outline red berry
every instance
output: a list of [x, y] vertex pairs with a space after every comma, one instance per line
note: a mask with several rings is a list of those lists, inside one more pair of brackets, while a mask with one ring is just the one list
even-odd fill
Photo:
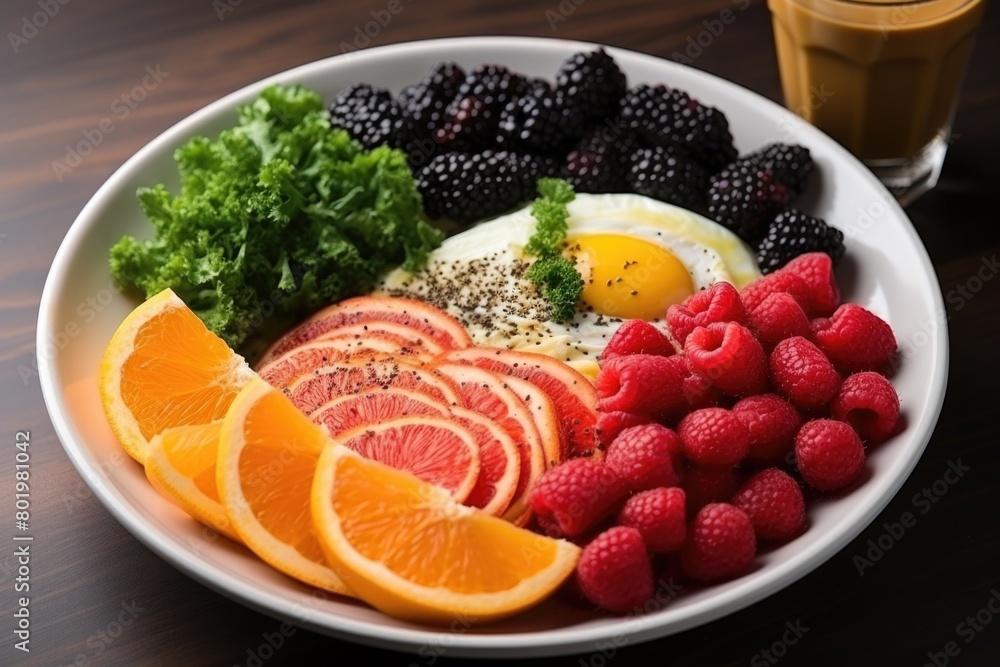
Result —
[[708, 503], [729, 502], [740, 485], [740, 477], [736, 469], [730, 466], [716, 467], [688, 464], [684, 470], [683, 485], [686, 494], [687, 510], [692, 515]]
[[804, 424], [796, 438], [795, 445], [796, 462], [800, 473], [805, 481], [814, 488], [825, 491], [832, 491], [845, 487], [855, 479], [863, 468], [865, 457], [863, 445], [857, 433], [846, 423], [830, 419], [817, 419]]
[[810, 316], [826, 316], [833, 312], [840, 304], [840, 291], [833, 272], [833, 263], [831, 257], [823, 252], [814, 252], [801, 255], [793, 259], [779, 271], [791, 273], [801, 278], [807, 287], [807, 295], [803, 305]]
[[627, 494], [627, 486], [615, 471], [607, 466], [584, 458], [568, 460], [543, 474], [536, 484], [531, 496], [531, 507], [536, 513], [540, 524], [552, 535], [573, 536], [581, 534], [611, 514]]
[[667, 553], [679, 549], [683, 544], [686, 533], [685, 492], [679, 488], [655, 488], [637, 494], [628, 499], [619, 513], [616, 521], [618, 525], [635, 528], [640, 532], [649, 551], [656, 553]]
[[761, 345], [749, 330], [741, 324], [731, 323], [714, 323], [694, 329], [685, 342], [685, 354], [693, 371], [710, 381], [724, 393], [735, 396], [744, 396], [761, 392], [767, 384], [767, 358]]
[[741, 510], [727, 503], [714, 503], [705, 506], [699, 511], [691, 525], [688, 539], [681, 550], [681, 567], [686, 575], [701, 581], [715, 581], [732, 577], [745, 572], [753, 562], [756, 550], [756, 538], [750, 518]]
[[739, 418], [729, 410], [715, 407], [695, 410], [682, 419], [678, 427], [678, 434], [683, 444], [685, 456], [696, 464], [711, 466], [733, 466], [740, 462], [747, 454], [749, 449], [749, 434], [747, 429]]
[[652, 423], [626, 429], [619, 434], [608, 448], [605, 459], [605, 465], [611, 467], [628, 486], [630, 491], [634, 493], [660, 487], [673, 487], [679, 484], [680, 467], [682, 463], [682, 446], [680, 438], [670, 429], [657, 423]]
[[802, 337], [794, 337], [782, 341], [775, 347], [770, 356], [770, 369], [772, 381], [780, 393], [790, 400], [792, 404], [801, 409], [815, 409], [825, 405], [833, 398], [840, 386], [840, 377], [834, 367], [815, 344]]
[[667, 310], [666, 321], [675, 339], [683, 346], [687, 337], [696, 327], [703, 326], [716, 322], [737, 322], [741, 323], [745, 321], [745, 311], [739, 292], [728, 282], [717, 282], [708, 288], [694, 293], [681, 304], [672, 305]]
[[597, 429], [600, 441], [606, 445], [610, 444], [623, 430], [652, 422], [652, 417], [641, 413], [634, 413], [622, 411], [613, 411], [609, 412], [598, 412]]
[[783, 399], [775, 394], [764, 394], [745, 398], [736, 403], [732, 408], [732, 412], [737, 415], [747, 428], [749, 435], [749, 445], [748, 458], [758, 462], [780, 463], [792, 449], [794, 439], [801, 425], [801, 418], [796, 409]]
[[675, 354], [676, 350], [667, 335], [654, 325], [643, 320], [634, 319], [625, 321], [613, 335], [600, 355], [600, 362], [603, 363], [616, 357], [637, 354], [646, 354], [662, 356], [671, 356]]
[[892, 435], [898, 422], [900, 411], [899, 398], [893, 386], [885, 376], [875, 372], [862, 372], [850, 376], [844, 380], [838, 393], [831, 404], [831, 416], [835, 419], [849, 423], [864, 441], [874, 443], [882, 442]]
[[756, 308], [749, 314], [749, 324], [754, 330], [761, 343], [768, 346], [773, 346], [782, 340], [795, 336], [811, 338], [812, 334], [808, 317], [800, 304], [790, 295], [786, 293], [775, 293], [770, 295]]
[[598, 374], [595, 383], [599, 399], [599, 409], [604, 412], [618, 411], [649, 414], [670, 413], [686, 408], [687, 402], [682, 386], [687, 370], [683, 362], [671, 357], [666, 357], [643, 354], [615, 357], [605, 363]]
[[897, 343], [891, 328], [884, 320], [857, 304], [844, 304], [838, 308], [830, 319], [822, 318], [813, 321], [812, 326], [815, 338], [820, 348], [835, 365], [849, 371], [874, 370], [887, 364], [897, 349]]
[[615, 526], [600, 534], [582, 550], [577, 566], [576, 579], [582, 594], [593, 604], [617, 614], [624, 614], [642, 606], [653, 594], [653, 574], [644, 541], [639, 531], [631, 527]]
[[794, 297], [800, 304], [808, 303], [809, 295], [809, 288], [801, 278], [792, 273], [779, 271], [764, 276], [755, 280], [744, 287], [741, 293], [746, 312], [750, 313], [760, 306], [769, 295], [776, 293], [787, 293]]
[[733, 497], [732, 504], [742, 510], [749, 516], [758, 539], [780, 542], [786, 541], [800, 534], [805, 526], [805, 501], [799, 484], [788, 474], [776, 468], [770, 468], [761, 471], [752, 476]]

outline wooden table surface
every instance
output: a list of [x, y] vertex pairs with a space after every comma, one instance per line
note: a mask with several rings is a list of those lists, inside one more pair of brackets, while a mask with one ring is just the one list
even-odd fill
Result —
[[[4, 43], [0, 49], [0, 442], [1, 516], [13, 526], [14, 433], [31, 431], [35, 555], [31, 563], [31, 653], [14, 650], [12, 615], [17, 564], [11, 546], [0, 550], [1, 664], [69, 665], [248, 665], [309, 664], [448, 665], [460, 662], [427, 651], [422, 657], [379, 651], [297, 629], [274, 653], [258, 649], [279, 623], [206, 589], [162, 560], [124, 530], [92, 495], [65, 455], [53, 432], [32, 367], [38, 299], [53, 255], [73, 219], [102, 182], [130, 155], [175, 122], [232, 90], [284, 69], [338, 53], [386, 1], [292, 2], [285, 0], [177, 0], [159, 3], [4, 0], [0, 15]], [[988, 10], [957, 112], [955, 136], [940, 185], [908, 210], [932, 257], [946, 300], [952, 344], [949, 391], [937, 429], [921, 461], [893, 501], [855, 541], [801, 581], [740, 613], [661, 641], [548, 661], [564, 665], [644, 664], [701, 665], [850, 665], [998, 665], [1000, 618], [987, 604], [1000, 597], [1000, 483], [996, 380], [1000, 369], [1000, 282], [996, 255], [1000, 247], [1000, 130], [1000, 76], [1000, 9], [994, 3]], [[517, 34], [589, 40], [670, 57], [728, 8], [737, 16], [693, 64], [780, 101], [780, 92], [767, 7], [762, 0], [528, 0], [456, 2], [402, 0], [403, 11], [371, 40], [371, 45], [455, 35]], [[114, 113], [115, 123], [89, 155], [66, 173], [52, 167], [81, 136]], [[168, 77], [125, 114], [111, 105], [140, 82], [147, 64], [159, 64]], [[860, 577], [854, 559], [880, 541], [891, 547]], [[889, 525], [909, 510], [917, 520], [899, 539], [887, 538]], [[958, 462], [969, 469], [958, 479], [944, 473]], [[566, 15], [551, 27], [547, 12]], [[935, 503], [915, 497], [928, 491]]]

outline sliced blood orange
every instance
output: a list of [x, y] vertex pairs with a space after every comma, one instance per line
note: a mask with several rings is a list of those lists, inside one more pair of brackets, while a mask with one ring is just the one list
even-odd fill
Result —
[[319, 368], [342, 361], [350, 356], [336, 345], [323, 342], [312, 342], [294, 349], [260, 368], [258, 372], [259, 376], [273, 386], [280, 388], [286, 387], [297, 379]]
[[420, 415], [397, 418], [377, 424], [367, 424], [339, 434], [332, 438], [335, 443], [342, 445], [369, 459], [375, 460], [396, 469], [406, 471], [426, 482], [446, 490], [457, 502], [465, 501], [477, 483], [480, 472], [480, 451], [476, 436], [456, 420], [449, 417]]
[[378, 423], [399, 417], [415, 415], [432, 415], [443, 416], [448, 414], [449, 406], [439, 402], [424, 394], [410, 390], [393, 388], [384, 389], [377, 388], [332, 399], [312, 413], [311, 420], [325, 429], [329, 435], [333, 436], [360, 426]]
[[454, 349], [466, 347], [472, 344], [468, 334], [459, 322], [443, 311], [420, 301], [404, 298], [365, 296], [346, 300], [321, 310], [276, 341], [262, 356], [259, 365], [263, 365], [291, 349], [340, 327], [376, 322], [386, 322], [406, 326], [425, 333], [445, 349]]
[[450, 348], [444, 346], [432, 335], [423, 330], [408, 325], [391, 322], [381, 322], [373, 321], [336, 327], [318, 337], [314, 340], [327, 340], [333, 338], [339, 338], [352, 337], [360, 341], [365, 341], [371, 339], [381, 340], [388, 344], [394, 345], [396, 349], [408, 349], [416, 351], [422, 351], [435, 355], [445, 351]]
[[409, 346], [410, 341], [401, 339], [391, 335], [376, 332], [363, 337], [352, 334], [334, 334], [302, 345], [294, 349], [302, 349], [310, 345], [326, 345], [342, 351], [350, 356], [393, 355], [402, 357], [414, 363], [430, 363], [440, 352], [432, 352], [421, 346]]
[[389, 357], [360, 358], [351, 357], [331, 365], [316, 369], [311, 374], [301, 377], [288, 387], [288, 394], [295, 405], [308, 415], [335, 397], [360, 392], [377, 387], [409, 389], [426, 394], [435, 400], [449, 404], [457, 404], [459, 399], [451, 382], [441, 374], [429, 368], [405, 363], [400, 357]]
[[554, 404], [560, 425], [564, 455], [587, 453], [597, 447], [596, 430], [597, 395], [594, 386], [581, 374], [564, 363], [545, 355], [494, 348], [471, 347], [447, 352], [441, 358], [462, 363], [472, 364], [505, 375], [519, 377], [533, 383], [545, 392]]
[[449, 418], [458, 422], [473, 434], [478, 444], [481, 464], [479, 475], [475, 485], [463, 504], [478, 508], [491, 515], [499, 516], [507, 509], [516, 491], [520, 474], [520, 462], [517, 446], [507, 433], [495, 421], [469, 410], [453, 406]]
[[325, 449], [316, 472], [311, 495], [313, 519], [328, 563], [364, 601], [390, 615], [418, 622], [449, 623], [457, 617], [476, 621], [502, 618], [531, 607], [554, 592], [574, 570], [581, 549], [569, 542], [547, 538], [455, 502], [447, 493], [409, 474], [359, 456], [342, 446]]
[[[510, 437], [518, 448], [519, 472], [517, 485], [507, 508], [502, 516], [508, 520], [527, 519], [528, 496], [534, 483], [546, 469], [546, 457], [542, 439], [528, 407], [510, 387], [505, 377], [475, 366], [444, 361], [433, 364], [435, 368], [454, 382], [464, 403], [467, 408], [496, 422]], [[558, 431], [553, 431], [552, 445], [558, 452]], [[541, 395], [540, 390], [529, 384], [530, 391]], [[514, 378], [519, 383], [524, 381]]]

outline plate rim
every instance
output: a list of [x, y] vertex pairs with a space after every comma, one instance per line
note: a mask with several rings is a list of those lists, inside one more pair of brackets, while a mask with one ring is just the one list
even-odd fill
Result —
[[[137, 539], [173, 566], [214, 591], [262, 613], [331, 636], [376, 647], [412, 651], [421, 646], [440, 644], [441, 630], [376, 626], [365, 620], [337, 616], [332, 623], [318, 622], [295, 612], [299, 604], [260, 590], [244, 590], [243, 582], [204, 561], [194, 563], [176, 552], [170, 540], [142, 518], [116, 491], [102, 483], [86, 458], [82, 438], [77, 438], [57, 385], [54, 371], [44, 354], [46, 338], [56, 314], [58, 286], [65, 281], [66, 261], [99, 218], [92, 214], [142, 160], [189, 133], [190, 128], [223, 108], [230, 109], [272, 83], [297, 81], [344, 58], [392, 59], [413, 50], [446, 51], [448, 47], [508, 50], [518, 47], [580, 50], [598, 47], [657, 68], [691, 70], [738, 97], [749, 96], [779, 118], [801, 121], [800, 131], [829, 144], [829, 148], [852, 165], [884, 196], [885, 205], [907, 224], [901, 225], [916, 249], [924, 276], [930, 281], [932, 313], [946, 313], [939, 281], [926, 248], [905, 212], [874, 175], [860, 161], [832, 139], [767, 97], [722, 77], [658, 56], [594, 42], [542, 37], [510, 36], [474, 36], [411, 40], [330, 56], [279, 72], [239, 88], [189, 114], [145, 144], [112, 173], [87, 202], [64, 236], [50, 266], [40, 300], [35, 342], [40, 384], [45, 406], [59, 440], [78, 473], [109, 512]], [[754, 604], [795, 583], [839, 552], [868, 527], [896, 495], [921, 457], [937, 425], [947, 389], [950, 339], [946, 320], [936, 328], [930, 397], [920, 421], [927, 424], [908, 457], [894, 460], [883, 474], [892, 480], [875, 501], [844, 518], [849, 527], [818, 538], [783, 567], [750, 580], [734, 580], [723, 604], [714, 596], [694, 604], [684, 617], [667, 625], [650, 616], [624, 617], [623, 622], [584, 628], [565, 627], [533, 632], [469, 634], [451, 633], [446, 655], [458, 657], [508, 657], [565, 655], [593, 650], [596, 642], [626, 635], [628, 645], [676, 634], [729, 615]], [[640, 626], [629, 630], [629, 622]]]

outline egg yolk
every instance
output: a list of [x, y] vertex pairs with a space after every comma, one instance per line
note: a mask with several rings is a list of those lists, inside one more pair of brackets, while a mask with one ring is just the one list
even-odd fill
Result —
[[664, 317], [667, 307], [679, 303], [693, 293], [694, 287], [687, 268], [668, 249], [637, 237], [615, 234], [578, 235], [569, 245], [576, 254], [577, 264], [585, 283], [582, 299], [596, 313], [620, 318], [652, 320]]

